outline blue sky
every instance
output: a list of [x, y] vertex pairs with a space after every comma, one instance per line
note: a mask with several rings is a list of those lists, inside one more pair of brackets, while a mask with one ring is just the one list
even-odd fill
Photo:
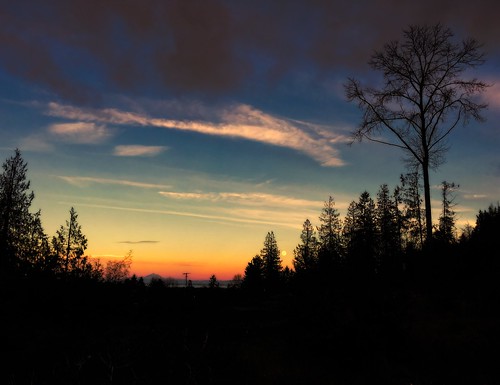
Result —
[[[45, 229], [50, 236], [67, 219], [70, 207], [74, 206], [89, 242], [88, 254], [105, 259], [121, 257], [133, 249], [133, 270], [140, 274], [155, 272], [180, 278], [185, 270], [202, 279], [214, 274], [226, 279], [243, 272], [246, 263], [259, 251], [268, 230], [275, 233], [285, 263], [289, 265], [305, 218], [316, 224], [323, 202], [333, 195], [340, 213], [366, 189], [374, 196], [382, 182], [393, 188], [405, 170], [400, 151], [372, 143], [350, 143], [350, 134], [362, 118], [359, 110], [344, 99], [343, 85], [349, 75], [373, 85], [379, 78], [366, 66], [371, 54], [389, 40], [400, 39], [402, 30], [412, 24], [442, 23], [454, 30], [457, 38], [474, 37], [484, 44], [488, 61], [472, 75], [492, 85], [482, 97], [489, 105], [484, 122], [457, 128], [450, 138], [446, 163], [430, 175], [433, 186], [444, 180], [461, 184], [457, 196], [459, 224], [474, 223], [476, 212], [500, 200], [499, 118], [500, 114], [500, 49], [498, 43], [500, 5], [495, 1], [399, 1], [143, 1], [20, 1], [0, 5], [0, 155], [5, 160], [18, 146], [29, 164], [29, 177], [36, 195], [33, 210], [41, 209]], [[439, 189], [432, 191], [437, 218]]]

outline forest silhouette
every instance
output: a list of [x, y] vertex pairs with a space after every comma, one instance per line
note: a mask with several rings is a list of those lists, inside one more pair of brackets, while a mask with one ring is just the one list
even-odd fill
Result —
[[326, 200], [315, 227], [308, 218], [303, 224], [300, 241], [294, 251], [293, 268], [283, 267], [277, 241], [272, 230], [266, 234], [261, 251], [248, 261], [243, 277], [236, 275], [227, 287], [221, 286], [214, 274], [205, 288], [183, 287], [158, 277], [147, 283], [129, 272], [132, 254], [106, 265], [84, 255], [87, 241], [72, 207], [68, 219], [51, 239], [43, 231], [40, 212], [29, 211], [34, 196], [27, 178], [27, 165], [18, 149], [4, 164], [0, 179], [1, 207], [1, 296], [4, 356], [0, 382], [8, 384], [143, 384], [163, 383], [186, 384], [234, 383], [251, 384], [367, 384], [499, 383], [495, 352], [500, 342], [499, 328], [500, 272], [497, 239], [500, 229], [500, 207], [498, 203], [478, 212], [475, 226], [467, 226], [457, 235], [454, 206], [455, 183], [442, 182], [442, 212], [431, 239], [426, 238], [417, 171], [401, 176], [401, 182], [392, 192], [382, 184], [374, 200], [367, 191], [351, 202], [342, 220], [332, 197]]
[[[0, 180], [0, 278], [3, 355], [0, 384], [354, 384], [500, 384], [497, 353], [500, 346], [500, 265], [498, 242], [500, 231], [500, 203], [493, 204], [477, 213], [475, 225], [456, 229], [455, 195], [459, 185], [445, 180], [441, 184], [441, 213], [437, 221], [432, 222], [429, 171], [444, 162], [445, 140], [458, 124], [480, 119], [484, 104], [476, 104], [473, 97], [488, 86], [480, 81], [461, 81], [461, 73], [483, 63], [480, 46], [474, 39], [452, 44], [452, 32], [440, 25], [430, 27], [411, 27], [404, 32], [404, 42], [392, 42], [371, 58], [371, 67], [384, 73], [384, 89], [365, 88], [353, 78], [346, 85], [346, 97], [360, 106], [364, 116], [353, 138], [371, 140], [402, 148], [408, 156], [408, 168], [397, 186], [381, 185], [373, 198], [366, 190], [350, 203], [343, 217], [336, 207], [334, 198], [329, 196], [317, 218], [305, 218], [293, 256], [293, 267], [283, 267], [278, 241], [271, 229], [265, 236], [262, 249], [247, 262], [243, 276], [238, 275], [224, 288], [213, 274], [204, 289], [188, 284], [179, 286], [167, 279], [156, 278], [146, 283], [142, 277], [130, 276], [132, 252], [121, 260], [104, 263], [85, 255], [88, 240], [79, 224], [77, 210], [71, 206], [67, 220], [51, 238], [43, 229], [40, 211], [32, 213], [32, 193], [26, 164], [19, 149], [4, 162]], [[387, 132], [396, 142], [379, 136]]]

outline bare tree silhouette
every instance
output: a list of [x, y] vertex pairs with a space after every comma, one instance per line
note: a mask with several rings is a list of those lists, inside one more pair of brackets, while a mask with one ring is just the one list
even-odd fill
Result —
[[[488, 106], [476, 101], [474, 97], [484, 91], [489, 85], [476, 79], [464, 79], [465, 72], [484, 63], [484, 54], [479, 43], [471, 37], [459, 43], [454, 42], [454, 35], [450, 29], [439, 24], [432, 26], [411, 26], [403, 32], [403, 40], [389, 42], [382, 51], [374, 53], [368, 64], [375, 70], [383, 73], [384, 85], [380, 89], [362, 86], [358, 80], [350, 77], [344, 87], [348, 101], [357, 102], [364, 115], [359, 126], [354, 132], [354, 139], [360, 141], [364, 139], [400, 148], [406, 152], [410, 161], [419, 165], [423, 174], [427, 241], [432, 238], [432, 222], [429, 169], [437, 168], [443, 161], [447, 148], [446, 139], [459, 123], [467, 124], [472, 119], [482, 121], [481, 111]], [[382, 133], [389, 133], [390, 138], [383, 138]]]

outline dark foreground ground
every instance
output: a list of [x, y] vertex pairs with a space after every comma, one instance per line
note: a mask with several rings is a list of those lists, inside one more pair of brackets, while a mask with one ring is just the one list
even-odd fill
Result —
[[483, 292], [459, 295], [455, 292], [407, 289], [389, 290], [373, 288], [350, 291], [337, 289], [329, 292], [311, 290], [307, 293], [284, 293], [255, 299], [238, 290], [226, 289], [160, 289], [82, 284], [17, 282], [1, 286], [2, 351], [0, 384], [274, 384], [500, 384], [500, 303]]

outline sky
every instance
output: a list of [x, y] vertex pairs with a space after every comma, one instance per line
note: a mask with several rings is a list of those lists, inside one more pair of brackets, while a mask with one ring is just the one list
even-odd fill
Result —
[[450, 137], [446, 163], [431, 173], [434, 220], [439, 216], [439, 184], [444, 180], [461, 185], [456, 194], [458, 225], [474, 224], [477, 212], [500, 200], [500, 131], [497, 126], [500, 116], [500, 3], [496, 1], [345, 1], [335, 0], [273, 1], [53, 0], [0, 1], [0, 158], [5, 161], [18, 147], [28, 164], [28, 175], [35, 197], [31, 211], [41, 210], [44, 229], [50, 237], [69, 219], [69, 208], [74, 207], [88, 243], [86, 254], [104, 261], [123, 258], [131, 249], [133, 257], [132, 272], [138, 275], [156, 274], [182, 279], [187, 271], [191, 279], [208, 279], [213, 273], [221, 281], [243, 273], [247, 262], [261, 250], [266, 234], [273, 230], [285, 265], [292, 266], [293, 250], [300, 241], [301, 226], [307, 218], [316, 226], [324, 202], [332, 195], [342, 217], [348, 205], [366, 189], [374, 198], [381, 184], [387, 183], [392, 190], [406, 171], [399, 149], [369, 142], [351, 143], [352, 132], [359, 124], [362, 116], [357, 106], [346, 101], [343, 84], [351, 76], [370, 86], [381, 79], [367, 64], [372, 54], [390, 41], [400, 39], [407, 26], [439, 23], [451, 28], [458, 40], [472, 36], [483, 44], [487, 62], [470, 75], [491, 85], [480, 98], [490, 107], [484, 112], [485, 122], [458, 127]]

